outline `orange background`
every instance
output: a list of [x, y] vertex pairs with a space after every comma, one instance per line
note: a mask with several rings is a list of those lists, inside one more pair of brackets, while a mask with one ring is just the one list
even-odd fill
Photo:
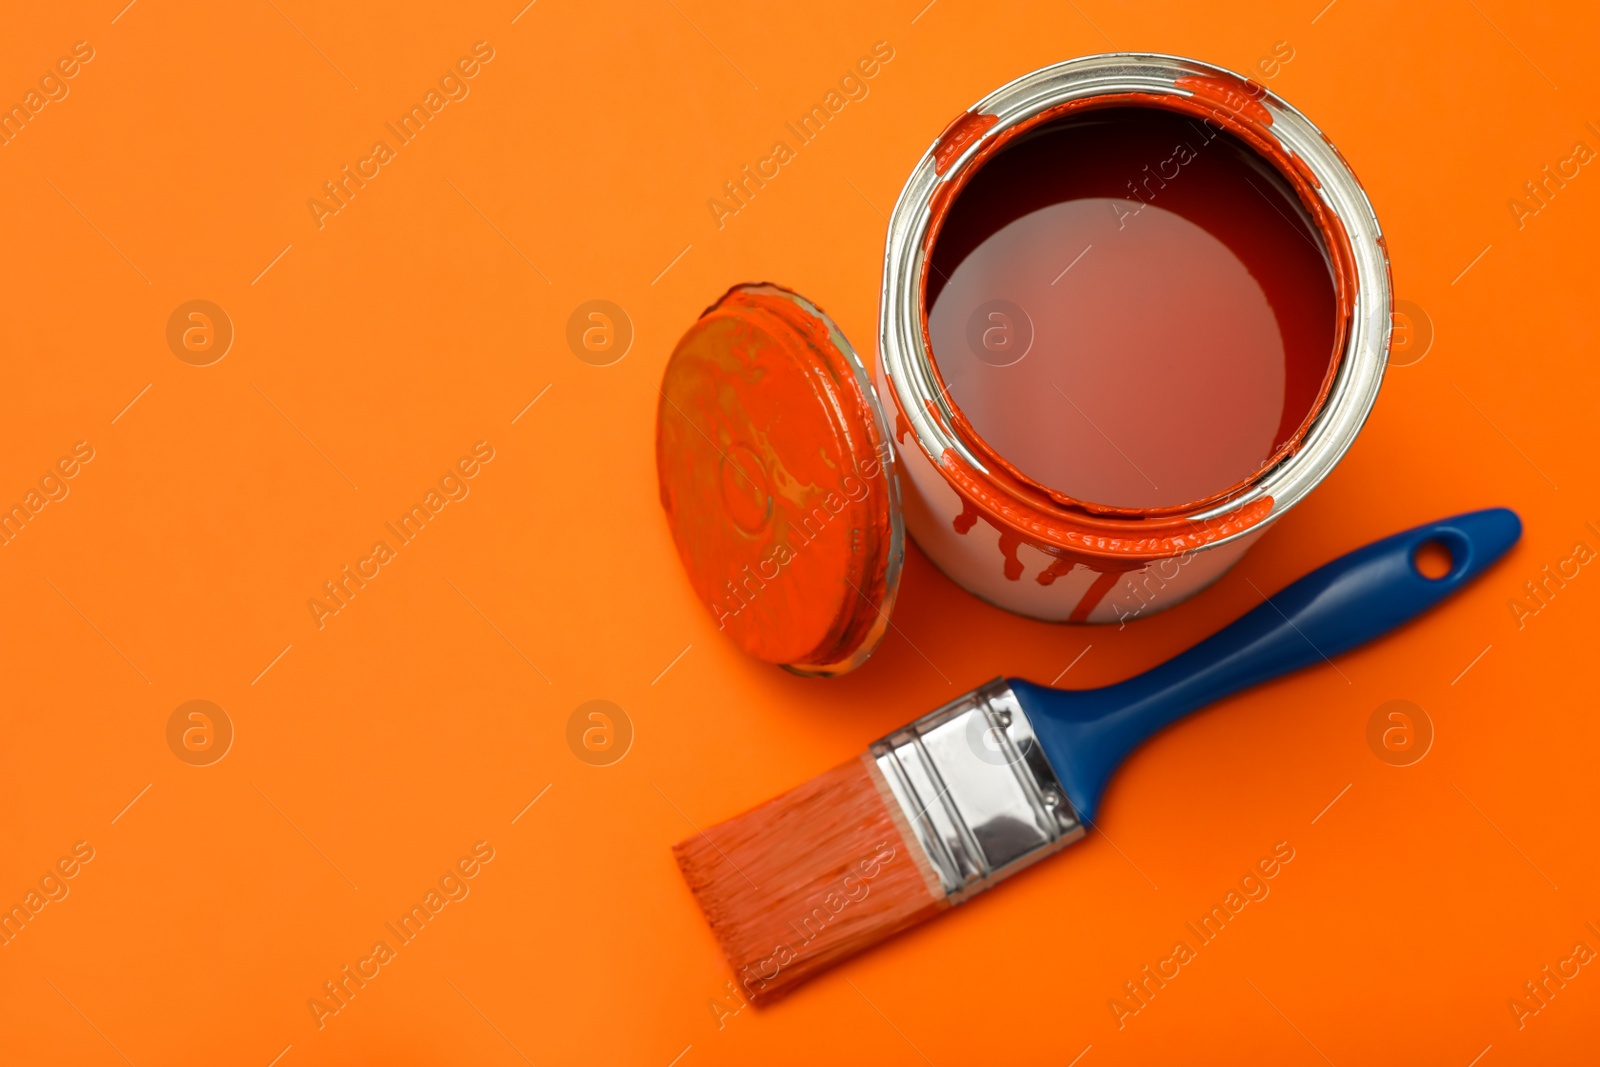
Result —
[[[8, 1063], [557, 1064], [1156, 1062], [1576, 1064], [1600, 1032], [1600, 968], [1588, 966], [1520, 1030], [1506, 1002], [1600, 926], [1591, 662], [1600, 579], [1586, 566], [1520, 627], [1509, 601], [1581, 539], [1596, 548], [1594, 257], [1600, 178], [1588, 165], [1520, 230], [1506, 202], [1580, 140], [1600, 149], [1594, 7], [1474, 2], [1231, 4], [739, 4], [697, 0], [328, 6], [293, 0], [105, 2], [9, 8], [0, 37], [0, 101], [18, 101], [80, 39], [96, 54], [0, 155], [5, 257], [0, 337], [0, 503], [19, 502], [78, 440], [95, 456], [0, 554], [4, 689], [0, 749], [0, 903], [20, 902], [55, 860], [86, 840], [96, 855], [0, 954], [0, 1059]], [[1113, 47], [1180, 52], [1247, 72], [1282, 40], [1295, 54], [1267, 83], [1326, 130], [1366, 185], [1388, 235], [1398, 296], [1424, 308], [1438, 335], [1422, 361], [1392, 369], [1367, 429], [1335, 474], [1207, 594], [1122, 630], [1055, 627], [1004, 614], [963, 593], [912, 548], [892, 632], [867, 667], [840, 681], [803, 680], [740, 656], [691, 597], [656, 502], [652, 445], [657, 380], [674, 340], [732, 282], [770, 278], [820, 301], [865, 351], [874, 338], [884, 216], [915, 161], [950, 118], [1003, 82], [1044, 64]], [[1406, 525], [1496, 503], [1517, 508], [1528, 530], [1509, 560], [1441, 610], [1380, 644], [1229, 701], [1155, 739], [1115, 779], [1101, 836], [812, 983], [778, 1006], [717, 1017], [729, 973], [669, 856], [670, 843], [825, 769], [891, 728], [1000, 672], [1068, 684], [1101, 685], [1149, 668], [1318, 563]], [[1107, 1003], [1279, 840], [1297, 851], [1272, 888], [1120, 1031]], [[857, 101], [720, 230], [705, 203], [880, 40], [896, 53]], [[496, 455], [420, 537], [319, 631], [306, 604], [481, 439]], [[307, 1004], [479, 840], [495, 849], [470, 886], [321, 1030]], [[481, 39], [495, 59], [320, 230], [306, 204]], [[597, 297], [625, 307], [637, 336], [621, 362], [596, 368], [567, 349], [568, 314]], [[1437, 737], [1422, 762], [1397, 769], [1368, 749], [1367, 718], [1392, 698], [1425, 708]], [[189, 366], [165, 342], [169, 314], [196, 297], [225, 308], [237, 337], [220, 363]], [[223, 707], [237, 735], [220, 763], [191, 767], [167, 747], [168, 716], [194, 698]], [[567, 747], [567, 717], [591, 698], [623, 707], [636, 735], [620, 763], [591, 767]]]

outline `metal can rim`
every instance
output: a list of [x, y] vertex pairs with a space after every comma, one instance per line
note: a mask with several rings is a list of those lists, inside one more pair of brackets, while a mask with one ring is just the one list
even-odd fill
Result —
[[[987, 463], [953, 430], [953, 403], [937, 387], [922, 327], [922, 272], [936, 195], [995, 137], [1049, 109], [1075, 100], [1128, 93], [1187, 98], [1196, 94], [1178, 84], [1180, 79], [1213, 78], [1251, 86], [1251, 99], [1269, 112], [1271, 131], [1286, 153], [1303, 163], [1315, 180], [1315, 192], [1344, 229], [1354, 261], [1356, 280], [1345, 343], [1333, 385], [1298, 450], [1233, 495], [1182, 517], [1193, 524], [1223, 523], [1220, 534], [1192, 547], [1209, 547], [1233, 541], [1293, 507], [1325, 478], [1353, 443], [1375, 402], [1389, 356], [1392, 296], [1388, 257], [1381, 229], [1364, 190], [1338, 150], [1314, 124], [1290, 104], [1230, 70], [1188, 58], [1158, 53], [1108, 53], [1078, 58], [1036, 70], [992, 92], [966, 114], [986, 117], [980, 133], [952, 152], [948, 132], [927, 149], [902, 189], [889, 222], [880, 306], [879, 352], [894, 404], [922, 450], [960, 496], [967, 496], [952, 478], [945, 457], [950, 454], [984, 478], [992, 477]], [[1147, 537], [1151, 526], [1143, 519], [1096, 516], [1093, 526], [1101, 533], [1136, 541]], [[1061, 548], [1097, 555], [1092, 536]], [[1030, 534], [1050, 540], [1047, 532], [1035, 527]], [[1239, 515], [1252, 516], [1242, 523], [1225, 521]], [[1062, 518], [1076, 517], [1062, 507]]]

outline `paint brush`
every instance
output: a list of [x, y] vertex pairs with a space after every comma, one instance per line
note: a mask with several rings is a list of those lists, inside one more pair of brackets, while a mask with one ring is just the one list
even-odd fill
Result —
[[[1398, 627], [1453, 593], [1501, 557], [1520, 536], [1521, 522], [1509, 509], [1487, 509], [1416, 527], [1343, 556], [1302, 578], [1200, 644], [1133, 679], [1096, 689], [1067, 692], [1014, 679], [996, 679], [872, 744], [865, 753], [736, 818], [684, 840], [673, 848], [678, 863], [750, 1002], [760, 1004], [849, 955], [961, 902], [1084, 836], [1112, 773], [1135, 748], [1174, 720], [1243, 689], [1337, 655]], [[1442, 547], [1449, 568], [1435, 577], [1424, 573], [1422, 561]]]

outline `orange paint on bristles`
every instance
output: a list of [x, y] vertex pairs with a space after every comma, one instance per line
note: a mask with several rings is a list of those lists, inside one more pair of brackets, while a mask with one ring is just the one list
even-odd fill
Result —
[[865, 756], [834, 768], [772, 800], [674, 845], [674, 854], [748, 1001], [766, 1003], [797, 983], [895, 933], [935, 915], [949, 905], [919, 845], [912, 840], [871, 759]]

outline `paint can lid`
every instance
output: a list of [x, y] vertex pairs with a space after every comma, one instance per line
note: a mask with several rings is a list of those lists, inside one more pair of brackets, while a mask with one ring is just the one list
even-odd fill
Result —
[[657, 424], [657, 463], [661, 498], [678, 552], [694, 590], [723, 631], [752, 655], [804, 675], [833, 675], [851, 670], [865, 660], [886, 631], [904, 559], [904, 534], [889, 428], [867, 370], [835, 324], [816, 306], [792, 291], [766, 283], [736, 286], [705, 311], [679, 342], [663, 374]]

